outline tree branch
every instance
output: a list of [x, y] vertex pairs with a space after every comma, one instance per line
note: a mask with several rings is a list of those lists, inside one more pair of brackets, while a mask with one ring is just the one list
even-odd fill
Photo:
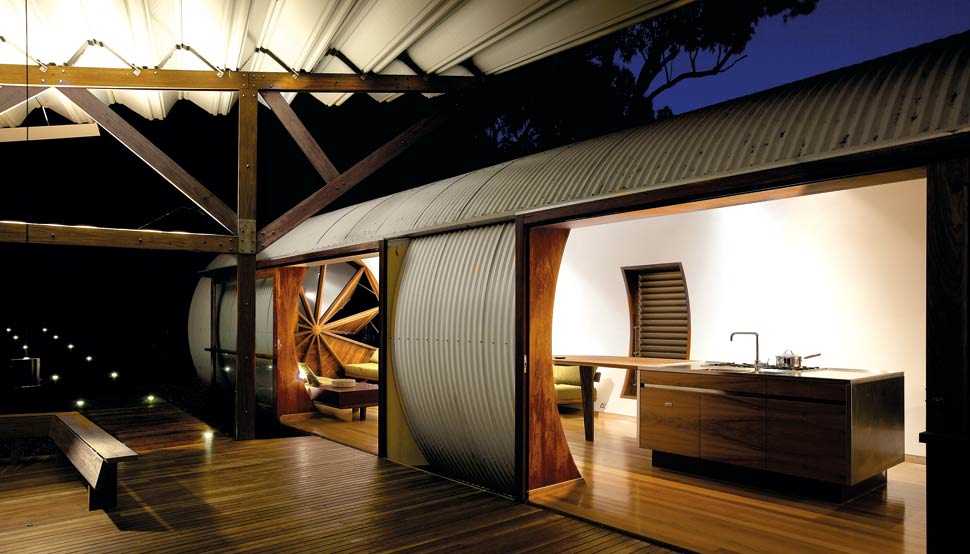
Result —
[[730, 64], [726, 65], [727, 61], [731, 59], [729, 54], [727, 57], [718, 60], [714, 66], [707, 70], [686, 72], [676, 76], [672, 79], [668, 79], [665, 83], [649, 93], [646, 98], [652, 106], [653, 101], [658, 95], [674, 86], [684, 80], [709, 76], [724, 72], [730, 69], [740, 61], [746, 58], [745, 54], [733, 60]]

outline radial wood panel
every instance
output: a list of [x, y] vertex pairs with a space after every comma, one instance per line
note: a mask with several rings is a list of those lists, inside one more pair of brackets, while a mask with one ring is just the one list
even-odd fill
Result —
[[[221, 435], [204, 443], [184, 445], [176, 432], [200, 426], [169, 422], [171, 407], [162, 412], [115, 412], [101, 422], [115, 436], [145, 434], [150, 427], [174, 430], [172, 448], [159, 448], [120, 468], [119, 509], [110, 513], [86, 510], [86, 494], [69, 468], [57, 467], [53, 463], [23, 464], [0, 474], [0, 551], [22, 554], [84, 552], [150, 552], [154, 553], [243, 552], [305, 553], [312, 552], [565, 552], [593, 548], [603, 553], [639, 552], [667, 553], [663, 548], [570, 518], [512, 501], [316, 437], [234, 442]], [[325, 463], [327, 479], [337, 487], [307, 477], [320, 474]], [[168, 414], [155, 420], [151, 414]]]
[[888, 471], [888, 487], [876, 490], [841, 505], [774, 492], [760, 488], [651, 467], [650, 451], [636, 447], [636, 419], [602, 412], [596, 420], [596, 443], [584, 441], [582, 415], [578, 413], [563, 413], [563, 426], [584, 479], [532, 492], [530, 502], [703, 554], [799, 553], [812, 554], [921, 553], [926, 551], [926, 465], [903, 463]]
[[[289, 292], [297, 306], [296, 325], [292, 334], [298, 360], [306, 363], [319, 375], [332, 378], [343, 377], [343, 368], [345, 364], [366, 362], [377, 347], [355, 341], [344, 335], [351, 335], [360, 331], [376, 317], [379, 311], [378, 307], [370, 308], [338, 319], [334, 319], [347, 305], [362, 286], [363, 278], [368, 284], [374, 280], [369, 268], [355, 259], [352, 265], [357, 269], [328, 305], [324, 298], [327, 283], [328, 265], [320, 266], [314, 291], [306, 292], [302, 284], [295, 290]], [[378, 293], [377, 289], [368, 289], [376, 304]]]
[[528, 488], [533, 489], [581, 477], [572, 456], [559, 420], [553, 375], [552, 342], [552, 325], [555, 290], [560, 264], [568, 235], [568, 229], [536, 229], [529, 234], [529, 430]]

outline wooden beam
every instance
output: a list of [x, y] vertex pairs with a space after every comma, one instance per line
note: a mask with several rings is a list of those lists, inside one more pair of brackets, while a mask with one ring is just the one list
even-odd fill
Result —
[[96, 121], [106, 130], [224, 227], [232, 233], [237, 233], [236, 213], [144, 136], [86, 89], [60, 88], [58, 90]]
[[99, 227], [25, 223], [21, 222], [0, 222], [0, 242], [60, 245], [132, 248], [139, 249], [226, 253], [236, 253], [236, 237], [224, 235], [104, 228]]
[[253, 72], [251, 86], [261, 91], [265, 90], [315, 92], [379, 92], [402, 93], [408, 92], [439, 93], [468, 91], [477, 88], [482, 80], [478, 77], [444, 76], [390, 75], [369, 74], [363, 77], [352, 74], [300, 74], [295, 80], [292, 74], [279, 72], [272, 73], [264, 72]]
[[8, 86], [3, 86], [0, 90], [0, 114], [14, 107], [26, 102], [32, 98], [48, 89], [41, 87]]
[[265, 90], [315, 92], [407, 92], [440, 93], [465, 91], [477, 88], [482, 81], [480, 77], [397, 75], [368, 75], [364, 78], [351, 74], [300, 74], [294, 79], [292, 74], [283, 72], [239, 72], [225, 71], [221, 78], [216, 71], [202, 70], [143, 69], [138, 76], [131, 68], [102, 68], [63, 66], [47, 66], [44, 72], [40, 65], [0, 64], [0, 85], [28, 85], [91, 88], [156, 90], [217, 91]]
[[263, 91], [262, 96], [273, 112], [324, 181], [329, 182], [337, 178], [340, 173], [333, 164], [290, 106], [278, 91]]
[[257, 238], [258, 249], [262, 250], [320, 211], [403, 152], [416, 141], [440, 125], [450, 114], [453, 109], [447, 108], [419, 121], [359, 162], [261, 230]]
[[144, 69], [137, 76], [131, 68], [101, 68], [62, 66], [48, 66], [46, 71], [35, 65], [0, 64], [0, 85], [26, 85], [116, 89], [229, 91], [234, 92], [245, 88], [248, 83], [248, 73], [225, 72], [221, 79], [215, 71]]
[[236, 342], [237, 364], [235, 400], [235, 436], [237, 440], [255, 439], [255, 376], [256, 362], [255, 353], [256, 315], [255, 311], [256, 295], [255, 223], [256, 215], [256, 180], [258, 99], [256, 91], [244, 91], [239, 94], [238, 153], [237, 183], [238, 191], [238, 225], [240, 237], [240, 253], [237, 257], [237, 331]]
[[0, 221], [0, 242], [6, 242], [27, 243], [27, 224], [22, 222], [14, 222]]

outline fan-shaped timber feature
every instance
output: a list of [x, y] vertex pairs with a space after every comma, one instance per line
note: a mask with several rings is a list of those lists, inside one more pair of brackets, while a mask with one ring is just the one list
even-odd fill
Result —
[[[343, 365], [366, 362], [377, 347], [358, 340], [379, 313], [376, 280], [368, 267], [359, 261], [331, 266], [325, 265], [311, 268], [299, 293], [298, 319], [294, 337], [295, 348], [299, 361], [305, 362], [321, 376], [336, 378], [343, 377]], [[349, 279], [345, 280], [347, 266], [356, 267]], [[371, 340], [377, 335], [373, 332], [368, 334]], [[307, 284], [313, 285], [313, 289], [307, 290]], [[328, 269], [331, 277], [328, 281]], [[278, 301], [289, 301], [285, 298]]]

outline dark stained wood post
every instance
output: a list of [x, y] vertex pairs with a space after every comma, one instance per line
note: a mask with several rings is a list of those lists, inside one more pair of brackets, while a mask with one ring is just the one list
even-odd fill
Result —
[[970, 386], [968, 339], [968, 275], [970, 268], [968, 257], [970, 217], [970, 157], [933, 163], [927, 170], [927, 322], [926, 335], [927, 431], [920, 436], [927, 445], [927, 528], [928, 552], [946, 552], [962, 542], [965, 523], [964, 511], [959, 509], [970, 495], [970, 479], [966, 471], [970, 430], [970, 413], [968, 401]]
[[257, 128], [258, 104], [256, 91], [243, 88], [239, 93], [238, 166], [238, 225], [239, 233], [237, 263], [237, 357], [235, 403], [235, 439], [240, 440], [255, 439], [255, 292], [256, 270], [255, 248]]

